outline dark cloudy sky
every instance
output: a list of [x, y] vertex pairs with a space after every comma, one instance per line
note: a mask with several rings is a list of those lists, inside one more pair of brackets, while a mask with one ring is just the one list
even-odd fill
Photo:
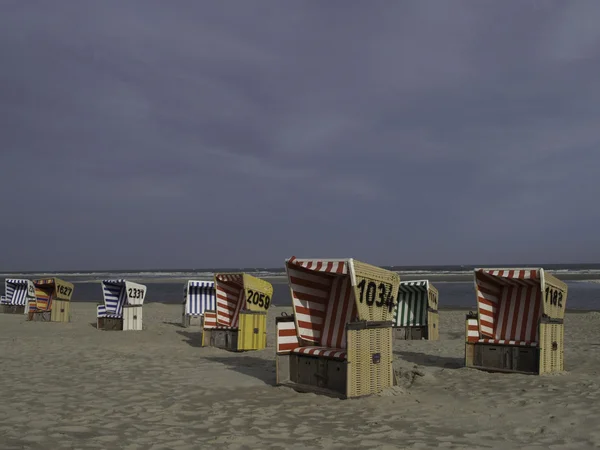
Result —
[[0, 270], [17, 270], [281, 266], [286, 257], [351, 257], [381, 265], [600, 262], [600, 1], [493, 1], [307, 0], [303, 1], [5, 0], [0, 1]]

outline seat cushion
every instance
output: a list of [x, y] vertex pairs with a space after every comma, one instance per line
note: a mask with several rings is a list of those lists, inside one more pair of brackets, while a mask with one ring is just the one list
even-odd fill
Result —
[[508, 345], [520, 346], [533, 347], [538, 347], [538, 342], [523, 341], [505, 340], [495, 339], [481, 338], [476, 342], [481, 343], [491, 344]]
[[347, 359], [347, 354], [345, 349], [333, 348], [314, 346], [306, 346], [304, 347], [298, 347], [292, 350], [293, 354], [294, 353], [313, 356], [334, 359], [343, 361]]

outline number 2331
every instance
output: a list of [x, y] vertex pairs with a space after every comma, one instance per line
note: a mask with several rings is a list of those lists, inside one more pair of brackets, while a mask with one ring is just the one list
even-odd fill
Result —
[[129, 298], [136, 299], [140, 298], [143, 299], [144, 297], [144, 291], [141, 289], [133, 288], [129, 288], [128, 290], [128, 294]]

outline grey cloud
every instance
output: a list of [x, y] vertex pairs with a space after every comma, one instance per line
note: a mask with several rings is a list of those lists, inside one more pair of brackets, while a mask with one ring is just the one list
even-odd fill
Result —
[[0, 223], [0, 270], [249, 266], [279, 266], [287, 255], [351, 256], [380, 264], [597, 261], [598, 209], [589, 206], [600, 192], [595, 169], [600, 162], [599, 101], [600, 5], [594, 1], [479, 1], [271, 2], [119, 1], [87, 2], [61, 0], [54, 2], [4, 2], [0, 8], [0, 124], [0, 179], [5, 217]]

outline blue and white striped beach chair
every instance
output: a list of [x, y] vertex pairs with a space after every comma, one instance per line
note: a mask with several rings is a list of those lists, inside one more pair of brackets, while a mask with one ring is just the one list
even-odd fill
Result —
[[29, 310], [29, 302], [36, 300], [35, 287], [32, 281], [24, 279], [5, 279], [5, 295], [0, 300], [0, 311], [7, 313], [27, 314]]
[[142, 330], [142, 308], [146, 292], [146, 286], [128, 281], [123, 279], [117, 280], [103, 280], [102, 284], [104, 303], [97, 306], [97, 328], [107, 330]]
[[196, 326], [202, 326], [202, 322], [205, 311], [216, 311], [216, 301], [214, 281], [201, 281], [189, 280], [184, 287], [184, 294], [182, 320], [183, 327]]

